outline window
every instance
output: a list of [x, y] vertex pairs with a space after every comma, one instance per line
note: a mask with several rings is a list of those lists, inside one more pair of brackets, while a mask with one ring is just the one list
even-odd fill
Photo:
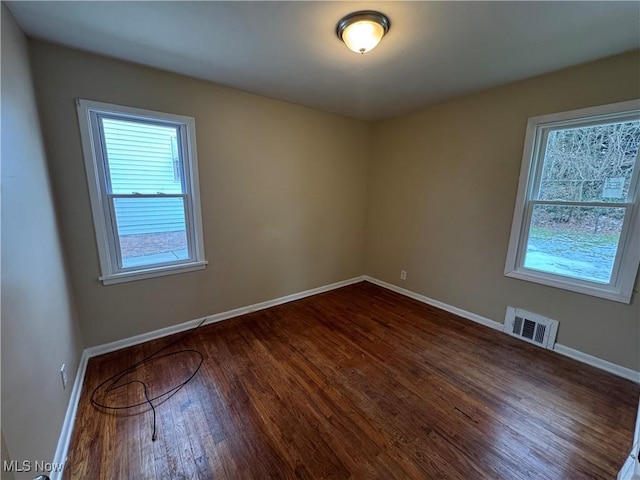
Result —
[[195, 136], [195, 122], [193, 118], [78, 99], [78, 114], [94, 223], [102, 274], [99, 278], [105, 284], [136, 280], [205, 268], [199, 196]]
[[507, 276], [622, 302], [629, 304], [640, 261], [639, 184], [638, 152], [640, 141], [640, 100], [530, 118], [528, 123], [520, 179], [505, 271]]

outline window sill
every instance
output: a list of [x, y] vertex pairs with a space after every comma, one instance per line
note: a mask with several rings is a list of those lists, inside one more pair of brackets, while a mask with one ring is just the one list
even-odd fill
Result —
[[541, 274], [530, 270], [521, 269], [519, 270], [513, 270], [505, 272], [505, 276], [570, 291], [614, 301], [622, 303], [629, 304], [631, 300], [632, 292], [625, 293], [603, 285], [602, 287], [574, 282], [567, 278], [566, 280], [562, 277], [553, 277], [550, 275]]
[[174, 265], [152, 268], [141, 270], [105, 275], [98, 277], [98, 280], [102, 281], [104, 285], [108, 285], [120, 283], [140, 280], [163, 276], [183, 273], [200, 270], [204, 269], [208, 263], [207, 261], [198, 261], [186, 264]]

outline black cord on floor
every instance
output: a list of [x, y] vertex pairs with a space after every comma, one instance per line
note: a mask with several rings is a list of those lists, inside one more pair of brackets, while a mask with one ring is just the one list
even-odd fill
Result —
[[[194, 328], [189, 330], [179, 337], [146, 357], [103, 381], [93, 390], [90, 401], [94, 407], [109, 410], [125, 410], [135, 408], [143, 405], [148, 404], [153, 413], [153, 422], [152, 441], [156, 441], [157, 437], [156, 420], [156, 407], [153, 402], [162, 398], [168, 399], [193, 379], [199, 370], [203, 362], [204, 358], [200, 351], [192, 349], [184, 349], [171, 352], [160, 355], [159, 354], [180, 341], [193, 334], [193, 332], [202, 326], [206, 319], [204, 319]], [[149, 397], [147, 384], [143, 381], [135, 379], [119, 384], [120, 380], [124, 377], [150, 361], [182, 354], [193, 353], [199, 356], [199, 362], [197, 366], [186, 380], [172, 388], [161, 393], [151, 398]], [[107, 394], [116, 390], [134, 384], [140, 384], [144, 391], [145, 401], [134, 404], [128, 404], [117, 406], [109, 405], [101, 402], [96, 399], [98, 392], [105, 386], [104, 393]]]

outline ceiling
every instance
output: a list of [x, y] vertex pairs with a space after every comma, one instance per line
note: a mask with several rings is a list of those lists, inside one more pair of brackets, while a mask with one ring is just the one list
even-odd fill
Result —
[[[372, 120], [390, 117], [457, 96], [640, 47], [640, 2], [261, 2], [84, 2], [48, 1], [44, 2], [8, 2], [9, 8], [27, 35], [60, 44], [199, 78], [246, 91], [361, 119]], [[335, 35], [335, 25], [343, 15], [360, 9], [374, 9], [385, 13], [391, 20], [391, 30], [375, 50], [364, 55], [352, 53]]]

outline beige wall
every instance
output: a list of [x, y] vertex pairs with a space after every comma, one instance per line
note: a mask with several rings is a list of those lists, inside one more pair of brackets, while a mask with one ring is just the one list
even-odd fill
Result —
[[[370, 124], [233, 90], [196, 80], [33, 40], [31, 51], [54, 185], [60, 210], [62, 230], [83, 333], [88, 347], [348, 278], [365, 273], [500, 322], [509, 304], [560, 319], [559, 343], [633, 369], [640, 369], [638, 301], [629, 306], [504, 277], [503, 271], [519, 172], [526, 121], [530, 116], [630, 99], [638, 96], [638, 51], [479, 93], [386, 121]], [[203, 271], [110, 286], [97, 282], [99, 272], [74, 101], [77, 97], [196, 116], [205, 243], [209, 267]], [[399, 280], [400, 268], [410, 273], [406, 283]]]
[[[68, 253], [68, 262], [86, 346], [97, 345], [205, 316], [344, 280], [364, 273], [364, 234], [369, 125], [359, 121], [253, 95], [173, 74], [35, 41], [30, 44], [39, 103], [50, 160], [52, 179], [59, 203], [63, 239]], [[99, 267], [80, 141], [75, 103], [78, 97], [195, 117], [206, 258], [210, 265], [202, 271], [107, 286], [98, 283]]]
[[[3, 456], [8, 455], [14, 460], [49, 461], [53, 459], [72, 385], [63, 390], [59, 372], [62, 362], [67, 364], [70, 383], [75, 377], [82, 347], [59, 238], [28, 60], [26, 40], [3, 3], [1, 32], [2, 58], [1, 119], [2, 123], [1, 232], [1, 269], [2, 273], [1, 300], [2, 331], [1, 336], [1, 381]], [[30, 473], [16, 478], [34, 478]]]
[[[500, 322], [504, 320], [506, 306], [511, 305], [549, 316], [560, 321], [558, 342], [567, 346], [635, 370], [640, 370], [640, 305], [637, 288], [631, 306], [504, 277], [504, 268], [520, 169], [527, 117], [627, 100], [640, 97], [640, 53], [634, 52], [557, 72], [468, 96], [374, 125], [367, 222], [367, 274], [432, 298]], [[402, 268], [409, 273], [406, 282], [398, 279]]]

